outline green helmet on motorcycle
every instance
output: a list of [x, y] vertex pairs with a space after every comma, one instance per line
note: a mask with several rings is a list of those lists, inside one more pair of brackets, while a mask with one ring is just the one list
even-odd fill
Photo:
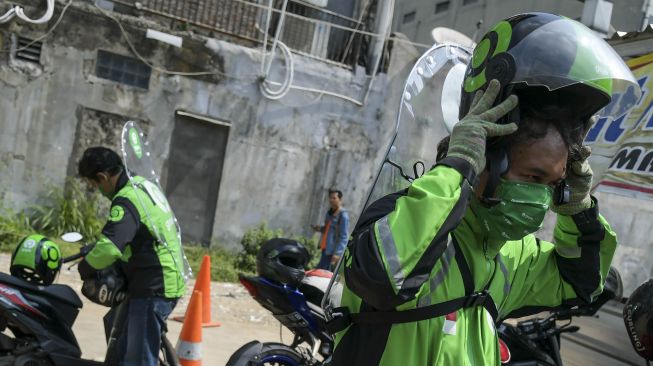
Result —
[[[533, 107], [550, 118], [560, 117], [574, 126], [568, 126], [582, 138], [589, 128], [591, 118], [613, 101], [621, 100], [619, 108], [606, 108], [601, 112], [601, 116], [617, 118], [631, 108], [638, 101], [641, 91], [632, 73], [617, 53], [602, 39], [581, 23], [561, 16], [545, 13], [526, 13], [513, 16], [496, 24], [481, 40], [474, 49], [472, 57], [467, 67], [462, 87], [459, 114], [460, 119], [468, 113], [475, 93], [486, 89], [490, 80], [497, 79], [501, 85], [501, 90], [495, 104], [499, 103], [512, 94], [517, 94], [521, 104], [497, 123], [521, 123], [520, 107]], [[493, 149], [493, 145], [501, 147], [501, 142], [491, 141], [488, 145], [488, 167], [491, 181], [508, 171], [506, 148]], [[483, 196], [491, 195], [497, 184], [489, 184]], [[558, 111], [564, 111], [564, 116], [551, 116]]]
[[44, 236], [36, 234], [32, 234], [23, 239], [13, 252], [11, 259], [10, 274], [14, 276], [35, 284], [45, 285], [49, 285], [53, 283], [61, 267], [61, 253], [57, 244]]

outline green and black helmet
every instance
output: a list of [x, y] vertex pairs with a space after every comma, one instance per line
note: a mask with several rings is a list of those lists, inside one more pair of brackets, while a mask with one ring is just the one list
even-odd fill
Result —
[[[641, 91], [632, 73], [617, 53], [603, 40], [583, 24], [562, 16], [544, 13], [527, 13], [516, 15], [498, 23], [484, 36], [474, 49], [472, 58], [467, 67], [463, 83], [459, 113], [460, 119], [467, 114], [476, 91], [486, 89], [490, 80], [497, 79], [501, 84], [501, 91], [495, 103], [499, 104], [513, 93], [519, 96], [521, 105], [526, 101], [534, 102], [545, 110], [548, 104], [563, 107], [574, 113], [569, 123], [578, 123], [583, 132], [588, 130], [591, 117], [601, 111], [602, 116], [615, 118], [620, 116], [610, 114], [625, 113], [638, 100]], [[488, 147], [488, 169], [490, 173], [490, 180], [483, 197], [490, 197], [500, 176], [509, 169], [505, 149], [499, 148], [492, 152], [492, 142]], [[623, 95], [629, 95], [630, 105], [626, 108], [603, 108]], [[503, 118], [499, 123], [520, 122], [519, 108], [515, 108], [511, 113]]]
[[33, 234], [23, 239], [12, 254], [10, 270], [11, 275], [35, 284], [45, 285], [49, 285], [53, 283], [61, 267], [61, 254], [57, 244], [42, 235]]
[[461, 118], [467, 113], [475, 92], [486, 88], [490, 80], [498, 79], [501, 83], [503, 93], [499, 95], [505, 98], [521, 89], [531, 87], [542, 87], [551, 92], [562, 93], [573, 99], [579, 115], [588, 118], [595, 114], [612, 100], [614, 95], [621, 95], [631, 88], [640, 89], [630, 70], [619, 56], [607, 43], [588, 28], [580, 23], [562, 16], [544, 13], [527, 13], [514, 16], [498, 23], [482, 39], [475, 47], [472, 58], [467, 68], [463, 84], [460, 111]]

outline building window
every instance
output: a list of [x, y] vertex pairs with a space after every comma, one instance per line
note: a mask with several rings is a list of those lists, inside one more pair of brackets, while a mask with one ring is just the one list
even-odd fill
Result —
[[478, 0], [463, 0], [462, 5], [464, 6], [473, 4], [478, 2]]
[[34, 42], [33, 40], [23, 37], [17, 37], [16, 47], [15, 58], [19, 60], [35, 63], [40, 63], [40, 59], [42, 47], [42, 42]]
[[412, 11], [403, 15], [403, 24], [415, 21], [416, 11]]
[[133, 58], [111, 53], [106, 51], [98, 50], [96, 66], [96, 74], [98, 77], [118, 82], [124, 84], [141, 88], [148, 89], [151, 72], [151, 68], [142, 62]]
[[450, 5], [450, 1], [443, 1], [445, 2], [440, 2], [436, 4], [435, 9], [435, 14], [439, 14], [448, 11]]

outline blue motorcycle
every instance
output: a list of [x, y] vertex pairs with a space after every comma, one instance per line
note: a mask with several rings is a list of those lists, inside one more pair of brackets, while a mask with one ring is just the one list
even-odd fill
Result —
[[260, 366], [267, 365], [290, 366], [307, 366], [322, 365], [324, 360], [328, 359], [333, 350], [333, 339], [326, 329], [326, 320], [320, 305], [332, 274], [331, 272], [320, 270], [306, 271], [306, 275], [297, 287], [281, 283], [259, 276], [239, 275], [239, 280], [255, 300], [274, 315], [282, 324], [293, 332], [294, 336], [293, 342], [289, 345], [273, 342], [266, 342], [252, 341], [239, 348], [229, 359], [227, 366]]

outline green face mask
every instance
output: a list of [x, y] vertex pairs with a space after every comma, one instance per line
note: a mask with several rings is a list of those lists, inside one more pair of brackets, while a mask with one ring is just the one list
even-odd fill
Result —
[[531, 183], [508, 181], [501, 179], [501, 183], [497, 189], [496, 196], [501, 202], [491, 207], [487, 207], [482, 204], [473, 196], [472, 201], [472, 207], [489, 239], [500, 240], [518, 240], [529, 234], [537, 231], [542, 225], [546, 213], [551, 203], [553, 194], [553, 188], [547, 185]]

